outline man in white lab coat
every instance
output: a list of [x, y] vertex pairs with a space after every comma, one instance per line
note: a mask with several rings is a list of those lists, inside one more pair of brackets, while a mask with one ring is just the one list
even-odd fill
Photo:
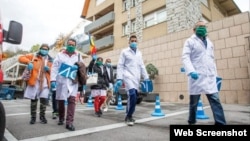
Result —
[[68, 103], [67, 107], [66, 124], [66, 128], [71, 131], [75, 131], [75, 127], [73, 125], [75, 109], [75, 101], [78, 90], [78, 83], [74, 82], [72, 78], [70, 78], [71, 76], [75, 74], [76, 76], [76, 73], [66, 71], [67, 73], [66, 72], [67, 76], [69, 73], [69, 77], [68, 77], [63, 73], [59, 73], [61, 68], [63, 67], [61, 66], [67, 64], [65, 65], [71, 66], [70, 68], [75, 70], [79, 69], [75, 62], [83, 62], [82, 57], [80, 57], [79, 53], [75, 52], [76, 46], [76, 41], [73, 39], [68, 39], [66, 49], [58, 53], [54, 59], [51, 71], [51, 88], [54, 89], [56, 88], [56, 98], [58, 101], [58, 112], [59, 120], [58, 125], [62, 125], [64, 124], [65, 112], [65, 108], [64, 101], [66, 100]]
[[190, 125], [196, 123], [196, 114], [198, 102], [201, 94], [206, 94], [208, 100], [210, 104], [213, 114], [215, 122], [215, 125], [226, 125], [226, 120], [225, 120], [223, 108], [220, 102], [217, 85], [216, 83], [217, 71], [214, 55], [214, 46], [207, 36], [207, 32], [205, 24], [203, 21], [200, 21], [195, 24], [194, 29], [194, 34], [189, 38], [185, 41], [183, 49], [182, 58], [182, 62], [184, 66], [186, 74], [188, 77], [188, 88], [190, 97], [189, 108], [189, 115], [188, 122]]
[[127, 48], [122, 50], [117, 66], [117, 80], [114, 86], [114, 92], [117, 93], [120, 86], [124, 83], [126, 88], [128, 97], [126, 111], [126, 116], [125, 121], [129, 126], [133, 126], [135, 122], [133, 118], [133, 114], [135, 110], [138, 92], [141, 76], [146, 80], [149, 80], [149, 78], [143, 62], [142, 55], [142, 53], [138, 50], [137, 45], [137, 38], [135, 35], [131, 35], [129, 41], [129, 47]]

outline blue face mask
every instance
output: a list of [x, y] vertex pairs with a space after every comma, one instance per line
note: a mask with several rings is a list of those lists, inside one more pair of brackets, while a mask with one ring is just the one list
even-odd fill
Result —
[[41, 56], [45, 56], [48, 55], [49, 50], [48, 52], [48, 50], [40, 49], [39, 53], [40, 53]]
[[136, 49], [137, 47], [137, 43], [136, 42], [132, 42], [131, 41], [130, 46], [132, 49]]
[[111, 65], [111, 63], [106, 63], [106, 64], [109, 68]]

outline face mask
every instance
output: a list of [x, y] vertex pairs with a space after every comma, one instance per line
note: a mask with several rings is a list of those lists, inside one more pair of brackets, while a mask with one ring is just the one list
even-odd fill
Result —
[[136, 42], [132, 42], [131, 41], [130, 46], [132, 49], [136, 49], [137, 47], [137, 43]]
[[111, 63], [106, 63], [106, 64], [109, 68], [111, 65]]
[[66, 51], [70, 53], [74, 53], [75, 49], [75, 47], [73, 46], [67, 46], [66, 49]]
[[206, 27], [197, 27], [195, 31], [197, 36], [200, 37], [204, 37], [208, 34], [207, 33]]
[[99, 67], [100, 66], [103, 64], [101, 61], [97, 61], [96, 63]]
[[45, 56], [48, 55], [49, 50], [48, 52], [48, 50], [40, 49], [39, 53], [41, 56]]

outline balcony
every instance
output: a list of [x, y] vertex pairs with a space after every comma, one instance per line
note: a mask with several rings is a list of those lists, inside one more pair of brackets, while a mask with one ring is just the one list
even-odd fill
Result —
[[107, 25], [109, 25], [109, 24], [114, 22], [115, 18], [115, 14], [112, 10], [112, 12], [110, 12], [102, 17], [93, 22], [87, 26], [85, 28], [85, 32], [86, 34], [91, 33], [97, 30], [102, 28]]
[[[97, 50], [100, 50], [113, 46], [114, 42], [114, 36], [112, 35], [108, 35], [110, 36], [105, 36], [105, 37], [95, 41], [94, 42]], [[80, 44], [78, 48], [78, 50], [82, 52], [87, 54], [88, 52], [89, 54], [90, 47], [89, 40], [86, 40], [81, 43]]]

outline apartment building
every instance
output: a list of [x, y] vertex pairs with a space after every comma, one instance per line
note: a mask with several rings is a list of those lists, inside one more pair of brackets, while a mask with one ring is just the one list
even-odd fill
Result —
[[[83, 9], [82, 17], [93, 22], [84, 28], [86, 34], [90, 33], [94, 37], [96, 46], [99, 51], [99, 53], [126, 47], [128, 42], [128, 34], [136, 34], [141, 37], [141, 41], [145, 41], [165, 35], [172, 32], [176, 32], [191, 28], [197, 20], [204, 20], [210, 22], [214, 21], [233, 15], [241, 13], [241, 12], [233, 0], [86, 0]], [[89, 41], [82, 42], [81, 51], [87, 53], [89, 50]]]
[[[121, 50], [128, 46], [128, 35], [135, 34], [140, 37], [139, 48], [142, 51], [145, 64], [152, 63], [159, 69], [159, 75], [154, 81], [154, 92], [159, 94], [161, 101], [170, 102], [175, 102], [188, 103], [187, 82], [187, 77], [180, 72], [182, 47], [185, 40], [193, 33], [192, 28], [196, 21], [201, 20], [207, 21], [208, 31], [208, 35], [215, 45], [215, 54], [218, 72], [218, 74], [223, 78], [222, 87], [220, 94], [222, 103], [231, 103], [250, 104], [250, 98], [250, 16], [249, 12], [242, 13], [237, 6], [232, 0], [129, 0], [129, 2], [126, 0], [85, 0], [85, 4], [82, 13], [82, 17], [93, 22], [85, 27], [85, 33], [90, 34], [94, 37], [94, 41], [97, 49], [97, 55], [106, 58], [111, 58], [113, 64], [116, 64]], [[80, 44], [79, 50], [85, 53], [89, 52], [89, 41], [85, 41]], [[86, 63], [90, 62], [90, 58], [85, 60]], [[204, 101], [206, 104], [206, 97]]]

